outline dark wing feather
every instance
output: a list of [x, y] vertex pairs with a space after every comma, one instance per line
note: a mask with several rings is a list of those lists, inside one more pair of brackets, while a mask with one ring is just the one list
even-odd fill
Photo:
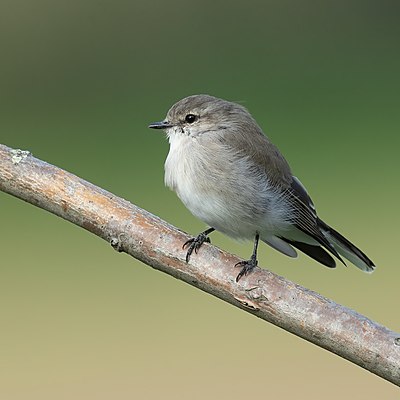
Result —
[[291, 188], [293, 192], [308, 208], [311, 212], [316, 219], [318, 217], [317, 216], [314, 204], [312, 200], [308, 194], [305, 188], [297, 177], [293, 176], [291, 184]]
[[331, 253], [335, 256], [345, 265], [345, 263], [333, 246], [322, 233], [318, 225], [319, 220], [316, 213], [314, 205], [306, 190], [299, 180], [294, 176], [291, 185], [287, 190], [288, 196], [288, 200], [292, 207], [293, 217], [293, 224], [300, 230], [310, 236], [327, 249]]

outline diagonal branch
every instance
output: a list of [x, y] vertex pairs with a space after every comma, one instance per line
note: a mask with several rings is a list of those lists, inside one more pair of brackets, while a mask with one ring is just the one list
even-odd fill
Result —
[[198, 255], [186, 264], [182, 244], [189, 238], [186, 234], [146, 211], [118, 197], [59, 168], [37, 159], [27, 152], [15, 150], [0, 144], [0, 186], [1, 190], [51, 212], [93, 233], [109, 242], [116, 250], [125, 252], [156, 269], [163, 271], [250, 313], [332, 352], [400, 386], [400, 335], [351, 310], [268, 271], [259, 268], [236, 284], [235, 279], [236, 274], [232, 267], [240, 259], [211, 245], [204, 245]]

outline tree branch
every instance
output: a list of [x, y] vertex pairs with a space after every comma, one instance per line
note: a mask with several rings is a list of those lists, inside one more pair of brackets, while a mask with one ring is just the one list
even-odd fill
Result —
[[15, 150], [0, 144], [0, 186], [1, 190], [51, 212], [84, 228], [109, 242], [116, 250], [125, 252], [156, 269], [167, 273], [254, 315], [280, 327], [344, 358], [399, 386], [400, 382], [400, 335], [351, 310], [266, 270], [258, 268], [238, 283], [235, 282], [236, 272], [232, 267], [240, 259], [211, 245], [204, 245], [199, 253], [186, 265], [182, 244], [188, 239], [187, 235], [159, 218], [116, 196], [63, 170], [35, 158], [27, 152]]

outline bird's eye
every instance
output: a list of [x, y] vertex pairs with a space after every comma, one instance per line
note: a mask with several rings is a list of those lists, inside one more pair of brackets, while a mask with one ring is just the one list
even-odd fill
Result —
[[190, 124], [191, 124], [196, 121], [197, 117], [196, 115], [192, 114], [187, 114], [185, 118], [185, 121]]

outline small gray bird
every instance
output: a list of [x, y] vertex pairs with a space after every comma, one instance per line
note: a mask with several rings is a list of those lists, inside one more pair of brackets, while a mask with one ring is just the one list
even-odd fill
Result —
[[182, 99], [171, 107], [164, 121], [150, 124], [149, 128], [165, 130], [171, 146], [165, 164], [165, 184], [175, 192], [192, 214], [211, 227], [185, 243], [182, 248], [187, 248], [186, 263], [193, 252], [197, 252], [204, 242], [209, 242], [208, 234], [216, 230], [234, 238], [254, 240], [254, 249], [250, 259], [235, 265], [242, 268], [235, 281], [251, 272], [257, 265], [257, 251], [259, 239], [287, 256], [297, 257], [296, 248], [328, 267], [333, 268], [337, 265], [330, 254], [334, 255], [345, 265], [341, 255], [365, 272], [372, 272], [375, 267], [373, 262], [359, 249], [318, 217], [313, 203], [302, 183], [293, 175], [287, 162], [275, 145], [271, 143], [251, 115], [243, 106], [208, 95], [194, 95]]

